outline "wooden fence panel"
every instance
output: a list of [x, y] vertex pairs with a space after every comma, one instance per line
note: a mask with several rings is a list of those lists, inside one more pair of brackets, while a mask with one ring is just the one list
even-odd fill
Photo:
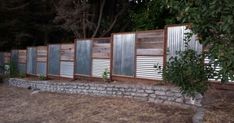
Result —
[[6, 63], [8, 63], [9, 65], [11, 57], [11, 53], [5, 52], [4, 55], [4, 63], [8, 64]]
[[18, 50], [18, 64], [17, 65], [19, 73], [21, 73], [25, 74], [26, 73], [26, 69], [27, 55], [27, 50]]
[[92, 56], [91, 58], [92, 52], [91, 53], [92, 44], [92, 40], [79, 40], [77, 41], [76, 42], [76, 61], [75, 59], [76, 64], [75, 73], [79, 75], [83, 75], [90, 76], [91, 74], [91, 70]]
[[92, 56], [92, 75], [93, 77], [97, 77], [101, 78], [103, 73], [103, 72], [107, 70], [109, 73], [110, 71], [110, 65], [111, 49], [111, 43], [109, 38], [96, 38], [98, 39], [93, 39]]
[[130, 76], [134, 76], [135, 74], [135, 33], [130, 33], [128, 34], [117, 34], [113, 35], [113, 74], [116, 75]]
[[55, 44], [53, 45], [49, 45], [48, 48], [49, 52], [48, 50], [48, 75], [54, 75], [59, 76], [60, 74], [60, 46], [59, 44]]
[[74, 44], [61, 44], [61, 48], [60, 55], [61, 53], [60, 62], [61, 60], [60, 65], [60, 71], [61, 71], [60, 73], [61, 77], [72, 78], [73, 78], [74, 74]]
[[38, 47], [37, 48], [37, 56], [36, 58], [37, 64], [36, 68], [37, 66], [36, 70], [37, 76], [47, 76], [47, 46], [40, 46]]
[[164, 30], [155, 30], [151, 31], [147, 31], [137, 32], [136, 35], [136, 77], [139, 78], [150, 79], [154, 79], [161, 80], [162, 78], [162, 76], [161, 71], [155, 69], [154, 66], [158, 65], [159, 66], [163, 67], [163, 63], [164, 47]]

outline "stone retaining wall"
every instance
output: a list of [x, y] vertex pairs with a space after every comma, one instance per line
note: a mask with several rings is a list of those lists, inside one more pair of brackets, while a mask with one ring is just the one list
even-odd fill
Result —
[[184, 107], [189, 107], [193, 106], [197, 107], [201, 106], [201, 102], [202, 96], [198, 95], [193, 102], [192, 100], [191, 102], [191, 98], [182, 96], [177, 88], [173, 87], [163, 86], [142, 86], [138, 85], [118, 84], [108, 84], [110, 83], [105, 84], [83, 83], [72, 83], [68, 82], [60, 83], [44, 81], [31, 81], [20, 79], [10, 78], [8, 81], [9, 85], [18, 87], [23, 88], [27, 88], [30, 86], [35, 89], [40, 89], [40, 91], [53, 92], [61, 93], [82, 94], [101, 96], [113, 96], [131, 98], [150, 102], [167, 104], [183, 106]]

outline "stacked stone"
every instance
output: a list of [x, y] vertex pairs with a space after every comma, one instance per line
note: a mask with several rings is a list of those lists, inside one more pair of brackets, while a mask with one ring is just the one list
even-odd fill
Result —
[[177, 105], [185, 107], [195, 106], [201, 106], [201, 101], [202, 97], [201, 96], [197, 96], [194, 101], [194, 103], [192, 103], [191, 98], [182, 95], [176, 87], [160, 86], [142, 86], [138, 85], [120, 84], [111, 84], [109, 83], [105, 84], [83, 83], [59, 83], [43, 81], [27, 81], [27, 80], [11, 78], [10, 80], [9, 78], [9, 84], [13, 86], [24, 88], [32, 87], [30, 88], [40, 89], [40, 91], [53, 92], [63, 93], [80, 94], [92, 95], [101, 96], [112, 96], [138, 99], [139, 100], [157, 103], [169, 104], [173, 105]]

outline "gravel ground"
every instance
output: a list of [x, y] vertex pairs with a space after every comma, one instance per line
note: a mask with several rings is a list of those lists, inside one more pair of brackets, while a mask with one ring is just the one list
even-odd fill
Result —
[[184, 109], [179, 107], [149, 103], [129, 99], [106, 97], [101, 97], [78, 95], [60, 94], [40, 92], [32, 95], [32, 91], [29, 90], [12, 87], [5, 85], [0, 85], [0, 123], [191, 123], [194, 111], [190, 109]]

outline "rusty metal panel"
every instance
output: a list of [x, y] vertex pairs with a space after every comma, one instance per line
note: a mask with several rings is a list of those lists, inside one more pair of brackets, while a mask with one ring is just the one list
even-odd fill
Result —
[[60, 65], [60, 72], [61, 70], [60, 76], [64, 77], [73, 78], [74, 72], [74, 62], [64, 62], [62, 61]]
[[131, 33], [129, 34], [117, 34], [113, 35], [113, 74], [118, 75], [130, 76], [134, 76], [135, 72], [135, 33]]
[[162, 74], [160, 70], [157, 70], [153, 67], [156, 65], [163, 67], [163, 56], [158, 56], [160, 57], [154, 56], [137, 56], [136, 67], [137, 65], [136, 72], [136, 77], [139, 78], [153, 79], [158, 80], [162, 80]]
[[44, 62], [37, 62], [37, 70], [36, 68], [37, 72], [38, 77], [39, 76], [44, 75], [42, 76], [46, 76], [47, 66], [48, 65]]
[[[177, 56], [177, 51], [184, 51], [185, 49], [185, 44], [184, 40], [186, 37], [186, 33], [188, 33], [192, 31], [188, 29], [186, 29], [186, 26], [176, 26], [174, 27], [168, 27], [167, 30], [168, 30], [167, 33], [167, 50], [168, 48], [167, 58], [169, 59], [170, 57]], [[189, 43], [189, 48], [193, 49], [194, 50], [198, 52], [196, 53], [201, 53], [202, 51], [202, 46], [198, 41], [196, 38], [196, 35], [194, 35], [191, 37], [191, 41]]]
[[36, 75], [36, 48], [32, 47], [28, 48], [27, 49], [27, 73], [30, 74]]
[[92, 60], [91, 56], [92, 56], [91, 50], [92, 46], [92, 40], [80, 40], [76, 42], [76, 61], [75, 59], [76, 65], [75, 72], [76, 74], [87, 75], [91, 75], [91, 66]]
[[102, 77], [103, 72], [107, 69], [109, 72], [110, 70], [110, 59], [93, 59], [92, 68], [92, 76], [97, 77]]
[[53, 75], [60, 75], [60, 45], [54, 44], [56, 45], [49, 45], [48, 58], [48, 74]]

